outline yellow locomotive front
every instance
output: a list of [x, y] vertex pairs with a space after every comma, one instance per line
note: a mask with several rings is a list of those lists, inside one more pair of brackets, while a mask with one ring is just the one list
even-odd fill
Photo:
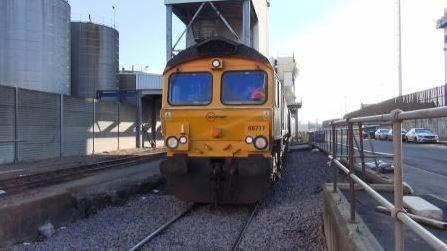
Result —
[[[269, 190], [272, 178], [277, 171], [282, 142], [281, 123], [275, 123], [275, 117], [280, 118], [281, 109], [275, 105], [279, 93], [275, 90], [274, 71], [270, 63], [258, 53], [255, 58], [247, 56], [243, 52], [257, 53], [253, 49], [224, 40], [214, 39], [188, 49], [190, 54], [170, 61], [164, 74], [163, 102], [161, 111], [163, 131], [168, 158], [161, 165], [161, 172], [166, 177], [171, 188], [177, 197], [186, 201], [246, 204], [261, 200]], [[214, 47], [220, 48], [221, 52], [216, 54]]]

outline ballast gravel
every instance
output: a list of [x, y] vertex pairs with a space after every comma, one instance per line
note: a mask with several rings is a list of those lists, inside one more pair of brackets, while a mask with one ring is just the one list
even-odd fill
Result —
[[[321, 186], [330, 179], [330, 169], [326, 166], [327, 159], [322, 153], [306, 151], [288, 153], [282, 179], [275, 186], [271, 194], [262, 202], [257, 213], [247, 229], [239, 246], [240, 250], [326, 250], [325, 238], [322, 229], [322, 218], [323, 208]], [[60, 228], [47, 240], [31, 243], [15, 245], [14, 250], [127, 250], [164, 223], [188, 208], [189, 204], [180, 201], [171, 195], [158, 192], [156, 193], [136, 196], [130, 200], [123, 206], [106, 208], [90, 218], [77, 221], [65, 227]], [[143, 248], [147, 250], [229, 250], [250, 212], [250, 206], [225, 206], [201, 205], [181, 219]]]

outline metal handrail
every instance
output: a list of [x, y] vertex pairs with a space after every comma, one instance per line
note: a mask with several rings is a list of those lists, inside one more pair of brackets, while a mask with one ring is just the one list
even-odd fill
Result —
[[383, 206], [387, 208], [388, 210], [393, 211], [394, 211], [395, 206], [391, 203], [372, 188], [365, 182], [356, 175], [354, 173], [350, 173], [349, 169], [346, 167], [336, 159], [333, 158], [332, 155], [329, 155], [329, 159], [330, 159], [344, 172], [349, 176], [357, 183], [364, 188], [366, 192], [372, 196], [375, 199]]
[[[403, 181], [402, 164], [403, 160], [402, 153], [402, 142], [401, 140], [402, 120], [408, 120], [447, 117], [447, 107], [431, 108], [404, 112], [400, 110], [395, 110], [388, 114], [384, 114], [338, 120], [331, 123], [332, 128], [331, 133], [332, 140], [328, 148], [332, 149], [332, 155], [329, 156], [334, 168], [337, 167], [347, 174], [350, 179], [351, 197], [356, 196], [353, 190], [354, 182], [358, 184], [372, 197], [391, 212], [395, 222], [395, 250], [403, 250], [404, 245], [403, 230], [403, 224], [408, 227], [429, 244], [434, 250], [447, 250], [447, 244], [442, 241], [415, 221], [409, 217], [403, 207]], [[394, 154], [386, 154], [393, 157], [394, 167], [394, 205], [382, 196], [356, 175], [353, 171], [354, 146], [352, 142], [353, 137], [353, 124], [358, 123], [360, 129], [362, 123], [368, 123], [371, 122], [392, 122], [393, 130], [393, 144]], [[333, 142], [336, 137], [336, 127], [344, 126], [348, 126], [347, 140], [349, 147], [349, 169], [337, 160], [337, 142]], [[355, 221], [355, 204], [351, 200], [351, 220]], [[336, 175], [334, 172], [334, 192], [336, 188]], [[328, 143], [323, 141], [323, 145]]]

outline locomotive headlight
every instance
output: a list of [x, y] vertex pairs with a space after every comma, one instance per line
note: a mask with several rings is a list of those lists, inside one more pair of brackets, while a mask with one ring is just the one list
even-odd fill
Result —
[[221, 69], [223, 67], [223, 63], [222, 59], [218, 58], [215, 58], [211, 60], [211, 65], [213, 69]]
[[168, 148], [173, 149], [177, 148], [179, 144], [179, 142], [176, 137], [172, 136], [166, 139], [166, 144]]
[[182, 144], [186, 144], [187, 142], [188, 141], [186, 136], [182, 136], [179, 138], [179, 142]]
[[266, 138], [262, 136], [259, 136], [254, 139], [254, 144], [255, 148], [259, 150], [263, 150], [267, 147], [268, 143], [268, 142]]
[[249, 136], [248, 135], [245, 139], [245, 142], [248, 144], [252, 144], [253, 142], [253, 137]]

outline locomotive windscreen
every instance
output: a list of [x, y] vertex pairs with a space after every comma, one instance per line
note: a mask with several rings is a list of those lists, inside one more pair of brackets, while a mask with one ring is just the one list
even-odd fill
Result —
[[172, 105], [206, 105], [211, 102], [212, 90], [212, 77], [210, 73], [176, 73], [171, 76], [169, 84], [169, 103]]
[[264, 104], [266, 100], [266, 76], [265, 72], [261, 71], [236, 71], [232, 72], [224, 72], [222, 79], [222, 103], [227, 104], [234, 104], [239, 105], [250, 104], [255, 105]]

